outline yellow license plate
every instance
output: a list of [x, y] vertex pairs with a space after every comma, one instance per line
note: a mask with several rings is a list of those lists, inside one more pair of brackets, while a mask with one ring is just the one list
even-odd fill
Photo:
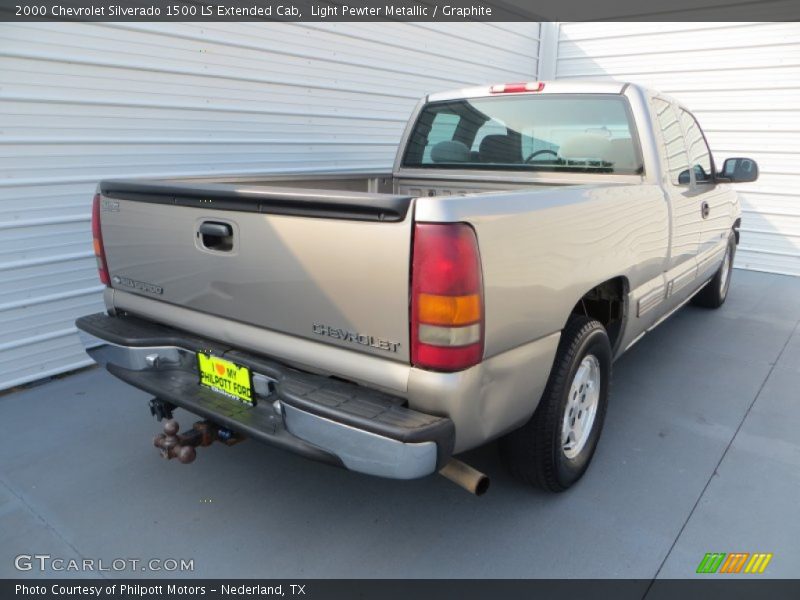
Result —
[[203, 353], [197, 353], [201, 385], [250, 405], [254, 404], [251, 384], [250, 370], [224, 359]]

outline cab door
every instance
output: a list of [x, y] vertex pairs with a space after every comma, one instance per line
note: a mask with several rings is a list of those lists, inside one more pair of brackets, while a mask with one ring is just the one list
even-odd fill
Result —
[[677, 107], [685, 137], [691, 165], [690, 172], [690, 183], [696, 202], [696, 210], [700, 212], [701, 221], [700, 240], [697, 259], [698, 264], [697, 285], [711, 277], [718, 268], [723, 258], [732, 224], [732, 217], [737, 199], [735, 194], [728, 185], [717, 184], [714, 177], [715, 167], [707, 141], [695, 117], [685, 109]]

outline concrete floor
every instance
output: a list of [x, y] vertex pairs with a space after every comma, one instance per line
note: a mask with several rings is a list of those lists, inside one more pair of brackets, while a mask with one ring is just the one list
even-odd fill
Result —
[[[159, 428], [146, 411], [147, 396], [96, 368], [0, 397], [0, 577], [25, 575], [13, 570], [14, 555], [41, 553], [64, 558], [177, 558], [194, 559], [195, 577], [569, 577], [690, 578], [705, 552], [773, 552], [765, 577], [800, 576], [800, 326], [800, 279], [736, 270], [727, 305], [715, 312], [687, 306], [618, 361], [605, 430], [592, 467], [578, 486], [563, 495], [548, 495], [514, 483], [503, 471], [494, 443], [465, 457], [494, 478], [491, 491], [475, 499], [440, 477], [404, 483], [372, 478], [316, 464], [257, 443], [202, 449], [195, 464], [187, 466], [159, 459], [150, 441]], [[187, 413], [176, 413], [183, 426], [192, 423]]]

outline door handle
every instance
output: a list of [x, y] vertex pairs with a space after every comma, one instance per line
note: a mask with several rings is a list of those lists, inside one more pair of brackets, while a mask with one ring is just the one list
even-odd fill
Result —
[[703, 201], [701, 205], [701, 214], [703, 219], [707, 218], [708, 217], [710, 212], [710, 208], [707, 202]]
[[233, 249], [233, 228], [230, 224], [221, 222], [205, 221], [197, 228], [197, 238], [204, 249], [226, 252]]
[[212, 237], [230, 237], [232, 234], [232, 227], [228, 224], [216, 222], [203, 222], [200, 226], [198, 231], [202, 235]]

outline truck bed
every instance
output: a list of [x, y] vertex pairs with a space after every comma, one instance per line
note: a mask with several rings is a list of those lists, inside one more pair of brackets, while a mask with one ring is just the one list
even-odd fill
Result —
[[325, 173], [278, 174], [237, 177], [213, 177], [149, 180], [119, 180], [102, 182], [105, 188], [131, 191], [140, 186], [163, 186], [165, 193], [181, 191], [193, 194], [199, 191], [217, 191], [221, 196], [234, 194], [244, 198], [248, 194], [274, 192], [278, 194], [291, 195], [300, 201], [304, 198], [296, 194], [303, 192], [318, 196], [320, 191], [331, 198], [351, 198], [353, 202], [368, 204], [372, 201], [385, 201], [384, 196], [407, 196], [416, 197], [439, 196], [461, 196], [470, 194], [512, 190], [524, 188], [546, 188], [555, 185], [532, 180], [528, 177], [515, 178], [502, 173], [493, 178], [483, 174], [479, 176], [445, 177], [440, 175], [407, 177], [395, 177], [390, 173], [380, 174], [355, 172], [335, 174]]
[[[409, 286], [414, 202], [424, 202], [428, 196], [460, 196], [520, 188], [546, 189], [547, 185], [534, 186], [529, 182], [438, 179], [395, 179], [389, 174], [349, 173], [154, 180], [109, 180], [99, 183], [101, 224], [112, 288], [196, 311], [200, 320], [207, 314], [404, 363], [409, 362]], [[143, 316], [158, 321], [162, 316], [157, 308]]]

